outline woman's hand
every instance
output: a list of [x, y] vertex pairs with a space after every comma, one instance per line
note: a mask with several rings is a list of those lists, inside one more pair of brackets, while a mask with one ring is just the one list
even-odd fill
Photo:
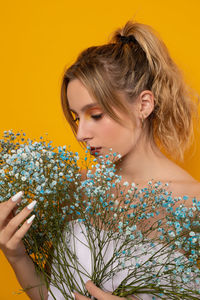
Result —
[[19, 192], [8, 200], [0, 204], [0, 248], [4, 254], [7, 258], [9, 262], [14, 262], [26, 254], [25, 247], [22, 241], [22, 239], [30, 227], [32, 222], [29, 223], [25, 222], [24, 223], [19, 230], [18, 227], [25, 219], [31, 212], [33, 208], [36, 201], [34, 201], [26, 207], [19, 213], [15, 215], [17, 208], [17, 206], [21, 200], [23, 192]]
[[[137, 299], [132, 296], [129, 296], [129, 298], [124, 298], [112, 295], [110, 293], [102, 291], [100, 288], [96, 287], [92, 281], [87, 281], [86, 285], [86, 288], [90, 294], [90, 295], [95, 297], [96, 299], [101, 300], [111, 300], [128, 299], [132, 300]], [[87, 297], [86, 297], [76, 292], [74, 292], [75, 298], [77, 300], [83, 300], [92, 299]]]

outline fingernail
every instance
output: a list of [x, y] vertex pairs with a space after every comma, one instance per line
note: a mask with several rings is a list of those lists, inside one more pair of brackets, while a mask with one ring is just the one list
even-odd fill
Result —
[[19, 192], [12, 197], [11, 199], [14, 203], [15, 202], [21, 197], [23, 197], [21, 196], [25, 193], [22, 191]]
[[35, 216], [36, 215], [32, 215], [27, 221], [28, 225], [29, 224], [34, 220]]
[[37, 201], [35, 200], [31, 202], [31, 203], [26, 207], [30, 210], [36, 205]]

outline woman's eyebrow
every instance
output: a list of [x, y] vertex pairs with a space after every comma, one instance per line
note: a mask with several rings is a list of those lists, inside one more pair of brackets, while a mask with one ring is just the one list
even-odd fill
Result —
[[[84, 106], [81, 108], [81, 112], [85, 112], [87, 109], [98, 106], [98, 104], [96, 103], [90, 103], [92, 104], [88, 104]], [[75, 111], [69, 107], [69, 108], [72, 112], [76, 113], [76, 111]]]

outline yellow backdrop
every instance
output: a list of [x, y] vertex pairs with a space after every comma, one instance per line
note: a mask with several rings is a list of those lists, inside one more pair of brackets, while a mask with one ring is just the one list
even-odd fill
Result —
[[[173, 58], [182, 69], [188, 82], [199, 94], [200, 64], [199, 56], [200, 50], [200, 23], [199, 14], [200, 4], [199, 0], [192, 0], [188, 1], [176, 0], [161, 1], [157, 0], [141, 0], [137, 1], [129, 0], [122, 1], [110, 0], [95, 1], [91, 0], [80, 1], [54, 0], [13, 0], [2, 2], [0, 12], [1, 44], [0, 50], [1, 66], [0, 80], [1, 84], [1, 111], [0, 136], [2, 137], [3, 131], [11, 129], [15, 131], [22, 130], [26, 133], [28, 137], [38, 139], [47, 132], [49, 139], [53, 141], [53, 145], [60, 145], [71, 144], [73, 149], [82, 152], [63, 116], [60, 103], [60, 85], [64, 67], [72, 63], [81, 50], [92, 45], [97, 45], [107, 42], [109, 34], [118, 27], [124, 25], [127, 20], [134, 17], [139, 22], [147, 23], [156, 29], [167, 45]], [[20, 287], [16, 280], [15, 276], [6, 259], [0, 254], [0, 300], [29, 299], [25, 294], [19, 295], [14, 294]], [[200, 147], [198, 144], [195, 156], [191, 158], [189, 153], [182, 166], [197, 179], [200, 180], [200, 161], [199, 157]]]

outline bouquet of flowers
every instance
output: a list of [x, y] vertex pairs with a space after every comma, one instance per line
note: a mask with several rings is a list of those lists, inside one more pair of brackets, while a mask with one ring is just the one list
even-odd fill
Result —
[[[118, 296], [136, 295], [142, 299], [143, 294], [150, 294], [152, 299], [200, 299], [200, 271], [198, 266], [200, 238], [200, 224], [199, 220], [200, 202], [195, 197], [191, 208], [186, 207], [187, 196], [174, 198], [168, 190], [168, 183], [150, 181], [147, 187], [139, 190], [136, 183], [121, 182], [123, 178], [116, 174], [115, 163], [116, 158], [120, 159], [120, 155], [114, 154], [93, 158], [89, 155], [87, 150], [84, 158], [80, 159], [78, 153], [66, 150], [66, 146], [55, 148], [45, 142], [41, 136], [41, 142], [34, 142], [29, 139], [22, 138], [19, 144], [20, 132], [15, 135], [12, 131], [4, 132], [4, 139], [0, 140], [0, 201], [6, 201], [14, 194], [20, 190], [24, 191], [24, 197], [17, 211], [22, 210], [28, 203], [30, 199], [37, 200], [37, 205], [34, 209], [35, 219], [31, 227], [24, 237], [24, 244], [38, 271], [45, 278], [49, 293], [50, 299], [55, 299], [59, 292], [64, 299], [73, 299], [71, 292], [75, 290], [89, 297], [88, 293], [84, 286], [85, 282], [90, 279], [98, 286]], [[86, 171], [84, 178], [81, 169]]]

